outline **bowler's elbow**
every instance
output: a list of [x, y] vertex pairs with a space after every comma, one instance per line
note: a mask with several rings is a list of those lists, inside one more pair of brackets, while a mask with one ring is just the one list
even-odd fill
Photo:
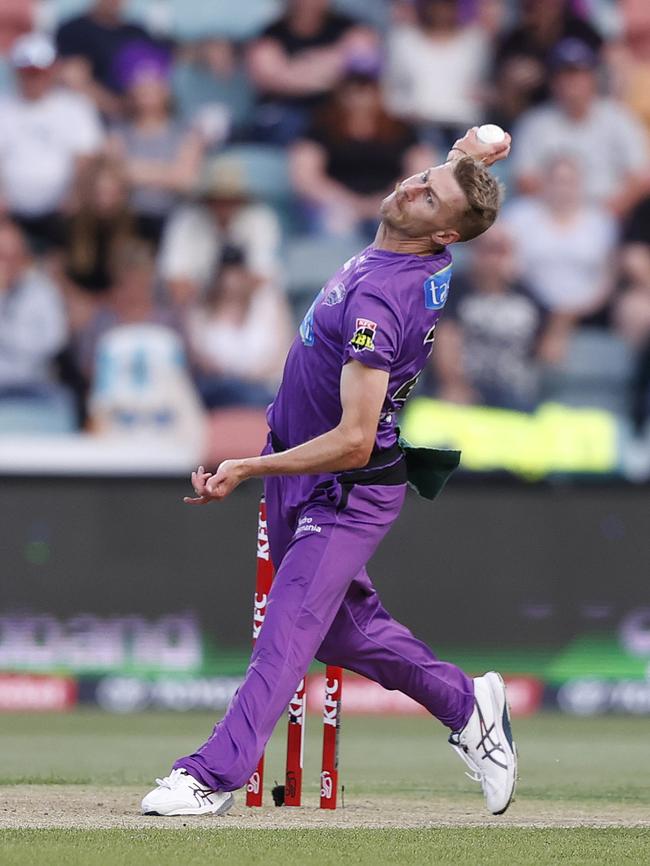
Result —
[[370, 459], [374, 445], [374, 436], [371, 436], [360, 428], [353, 428], [344, 430], [346, 448], [343, 458], [345, 470], [365, 467]]

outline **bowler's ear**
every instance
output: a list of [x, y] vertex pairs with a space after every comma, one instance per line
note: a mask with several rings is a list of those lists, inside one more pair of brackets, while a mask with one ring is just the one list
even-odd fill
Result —
[[460, 235], [458, 231], [454, 229], [442, 229], [431, 235], [434, 245], [441, 246], [447, 246], [460, 240]]

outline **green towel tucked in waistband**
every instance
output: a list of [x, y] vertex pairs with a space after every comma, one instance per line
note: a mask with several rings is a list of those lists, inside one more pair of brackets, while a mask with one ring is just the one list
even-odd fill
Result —
[[404, 454], [406, 462], [408, 483], [421, 497], [433, 500], [440, 494], [453, 471], [458, 468], [461, 457], [461, 452], [456, 450], [441, 449], [424, 447], [416, 447], [400, 436], [398, 443]]

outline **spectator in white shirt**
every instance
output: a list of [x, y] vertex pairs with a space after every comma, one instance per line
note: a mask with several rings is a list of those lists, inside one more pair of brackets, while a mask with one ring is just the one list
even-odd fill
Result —
[[64, 306], [56, 288], [46, 275], [32, 266], [23, 237], [18, 227], [4, 219], [0, 224], [0, 396], [25, 397], [39, 396], [56, 390], [56, 378], [53, 371], [53, 361], [67, 341], [67, 327]]
[[515, 241], [515, 249], [522, 277], [526, 281], [535, 297], [552, 315], [551, 324], [542, 351], [546, 361], [554, 362], [562, 357], [568, 335], [576, 324], [606, 324], [606, 310], [612, 293], [617, 237], [617, 224], [610, 212], [601, 204], [590, 202], [585, 195], [580, 164], [566, 157], [558, 157], [550, 161], [541, 175], [543, 193], [539, 196], [517, 199], [504, 209], [503, 218]]
[[539, 196], [515, 199], [504, 211], [504, 219], [514, 236], [518, 258], [523, 269], [523, 274], [539, 301], [549, 310], [589, 312], [602, 303], [605, 284], [609, 284], [610, 269], [617, 239], [616, 222], [606, 209], [585, 199], [581, 168], [577, 162], [567, 157], [559, 157], [550, 161], [542, 173], [543, 191]]
[[55, 87], [56, 55], [53, 43], [41, 34], [28, 34], [15, 41], [11, 54], [11, 61], [17, 76], [18, 94], [0, 99], [0, 201], [39, 251], [60, 243], [62, 230], [61, 211], [68, 206], [79, 177], [89, 158], [98, 152], [102, 143], [102, 130], [97, 112], [86, 97]]
[[218, 273], [203, 305], [189, 311], [187, 327], [192, 357], [196, 368], [196, 381], [206, 407], [211, 409], [231, 405], [265, 406], [271, 401], [279, 380], [291, 339], [291, 318], [285, 297], [247, 267], [244, 252], [236, 247], [225, 247]]
[[174, 212], [167, 224], [163, 235], [159, 261], [160, 272], [172, 301], [181, 306], [194, 303], [199, 299], [213, 276], [225, 245], [234, 245], [243, 248], [248, 265], [253, 272], [276, 285], [280, 284], [280, 257], [281, 231], [278, 218], [271, 207], [254, 199], [254, 191], [237, 160], [225, 156], [214, 158], [206, 167], [198, 189], [200, 201], [183, 205]]
[[460, 24], [459, 0], [418, 0], [416, 5], [418, 26], [407, 24], [393, 28], [388, 38], [388, 68], [385, 82], [388, 108], [398, 117], [419, 124], [427, 141], [435, 147], [446, 150], [463, 130], [480, 120], [482, 113], [480, 86], [487, 72], [489, 46], [487, 34], [476, 24]]
[[597, 57], [589, 45], [571, 37], [560, 42], [553, 53], [552, 101], [524, 114], [513, 138], [513, 169], [520, 191], [527, 194], [540, 192], [543, 184], [543, 168], [551, 156], [570, 154], [579, 163], [583, 172], [586, 194], [590, 201], [605, 204], [616, 214], [625, 213], [648, 188], [648, 154], [643, 129], [630, 112], [622, 105], [598, 94]]

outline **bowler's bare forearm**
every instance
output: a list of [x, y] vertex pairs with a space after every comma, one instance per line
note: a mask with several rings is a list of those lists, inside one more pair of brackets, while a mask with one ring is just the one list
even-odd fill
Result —
[[238, 464], [245, 478], [279, 475], [317, 474], [323, 472], [338, 472], [365, 466], [369, 459], [375, 442], [381, 408], [385, 398], [388, 382], [388, 372], [367, 367], [357, 361], [350, 361], [342, 369], [340, 387], [342, 414], [339, 424], [329, 431], [284, 452], [245, 459]]
[[339, 426], [307, 442], [283, 452], [270, 454], [258, 457], [245, 458], [240, 461], [241, 468], [246, 478], [279, 475], [317, 474], [324, 472], [338, 472], [360, 467], [366, 464], [370, 455], [359, 433]]

